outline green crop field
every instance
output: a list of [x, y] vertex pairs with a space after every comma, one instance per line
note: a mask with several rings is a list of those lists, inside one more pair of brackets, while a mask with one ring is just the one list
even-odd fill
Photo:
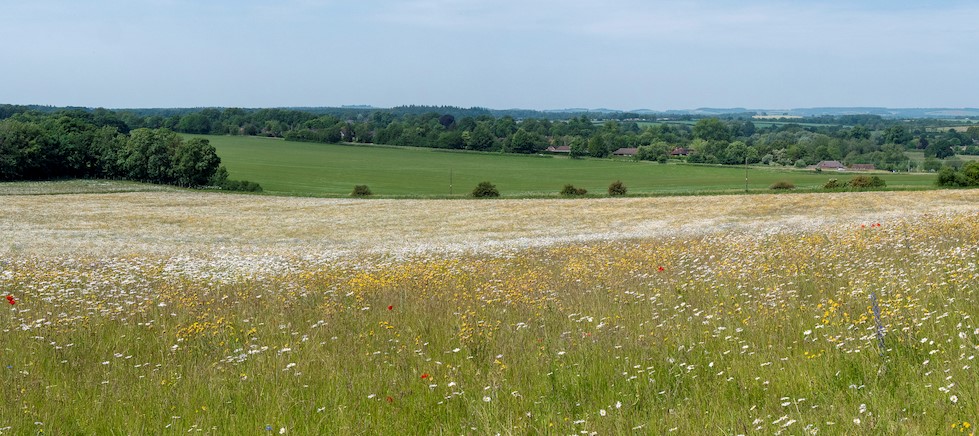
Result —
[[[922, 163], [925, 159], [923, 151], [908, 151], [904, 153], [913, 161], [918, 163]], [[955, 155], [964, 161], [979, 160], [979, 156], [969, 155]]]
[[[751, 119], [752, 124], [757, 128], [766, 128], [774, 126], [778, 127], [788, 125], [794, 125], [806, 127], [825, 127], [831, 124], [829, 124], [798, 122], [793, 122], [793, 119], [777, 119], [765, 120]], [[674, 125], [682, 125], [693, 126], [698, 122], [695, 120], [670, 120], [668, 121], [657, 121], [657, 122], [641, 121], [636, 123], [641, 127], [646, 127], [663, 124]]]
[[[587, 189], [590, 194], [604, 195], [610, 182], [621, 180], [628, 188], [630, 194], [681, 194], [743, 192], [745, 185], [745, 168], [640, 162], [624, 159], [590, 159], [574, 160], [563, 157], [546, 157], [372, 146], [302, 143], [255, 137], [203, 136], [211, 141], [233, 178], [259, 182], [267, 193], [318, 196], [346, 196], [355, 185], [368, 185], [377, 196], [436, 197], [466, 196], [480, 181], [492, 181], [504, 197], [555, 196], [566, 183]], [[801, 190], [818, 189], [830, 178], [849, 179], [854, 173], [816, 172], [752, 166], [748, 171], [748, 188], [753, 191], [767, 191], [772, 182], [789, 180]], [[890, 188], [926, 189], [934, 184], [934, 175], [912, 174], [881, 174]]]

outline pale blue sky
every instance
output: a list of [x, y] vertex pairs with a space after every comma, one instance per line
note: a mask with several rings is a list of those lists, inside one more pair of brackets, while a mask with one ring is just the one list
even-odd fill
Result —
[[382, 107], [411, 104], [553, 109], [574, 107], [661, 110], [712, 107], [786, 108], [822, 106], [979, 107], [979, 2], [949, 1], [938, 2], [826, 0], [821, 1], [731, 0], [712, 1], [566, 0], [237, 0], [1, 0], [0, 5], [0, 103], [127, 107], [237, 106], [242, 107], [372, 105]]

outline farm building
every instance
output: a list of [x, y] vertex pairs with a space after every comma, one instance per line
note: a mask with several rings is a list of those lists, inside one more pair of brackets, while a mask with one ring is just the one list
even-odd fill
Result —
[[637, 154], [638, 150], [637, 148], [620, 148], [611, 153], [615, 156], [634, 156]]
[[838, 161], [833, 160], [831, 161], [822, 161], [816, 164], [814, 168], [821, 170], [832, 170], [845, 171], [846, 167], [842, 163]]
[[677, 147], [672, 150], [670, 154], [675, 157], [683, 156], [687, 156], [690, 154], [690, 150], [687, 149], [682, 147]]
[[570, 153], [570, 146], [551, 146], [547, 147], [546, 151], [552, 153]]
[[853, 164], [848, 168], [854, 171], [872, 171], [876, 170], [875, 165], [873, 164]]

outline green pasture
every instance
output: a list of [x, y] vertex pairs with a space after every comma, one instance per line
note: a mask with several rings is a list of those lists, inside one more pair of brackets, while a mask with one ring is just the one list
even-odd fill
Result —
[[[564, 157], [509, 155], [494, 153], [456, 152], [431, 149], [290, 142], [266, 137], [204, 136], [214, 146], [233, 179], [259, 182], [267, 193], [312, 196], [348, 196], [355, 185], [368, 185], [375, 195], [395, 197], [465, 197], [480, 181], [491, 181], [505, 197], [555, 196], [566, 183], [587, 189], [590, 194], [605, 195], [608, 185], [615, 180], [622, 180], [631, 194], [662, 195], [736, 192], [745, 191], [745, 168], [631, 161], [627, 159], [587, 159], [575, 160]], [[818, 189], [831, 177], [846, 181], [853, 173], [817, 172], [765, 167], [752, 167], [747, 171], [749, 191], [766, 191], [775, 181], [788, 180], [802, 190]], [[889, 188], [922, 189], [934, 185], [934, 175], [914, 174], [881, 174]]]
[[[831, 124], [796, 122], [792, 119], [758, 120], [752, 119], [750, 120], [756, 128], [766, 128], [774, 126], [777, 127], [789, 124], [806, 127], [825, 127], [831, 125]], [[697, 120], [667, 120], [655, 122], [645, 121], [636, 122], [641, 128], [664, 124], [681, 125], [694, 126], [697, 122]]]
[[[919, 150], [913, 151], [908, 151], [904, 154], [909, 157], [913, 161], [917, 163], [922, 163], [925, 159], [923, 151]], [[979, 160], [979, 156], [971, 155], [955, 155], [964, 161]]]

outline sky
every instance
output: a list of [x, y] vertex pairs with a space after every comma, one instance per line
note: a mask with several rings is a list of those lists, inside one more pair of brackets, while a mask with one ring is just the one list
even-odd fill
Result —
[[683, 0], [153, 0], [1, 0], [0, 9], [0, 103], [119, 108], [148, 107], [251, 107], [447, 105], [466, 107], [545, 109], [584, 108], [638, 109], [753, 108], [780, 109], [833, 106], [918, 107], [979, 107], [979, 2], [960, 0], [913, 1], [909, 0]]

